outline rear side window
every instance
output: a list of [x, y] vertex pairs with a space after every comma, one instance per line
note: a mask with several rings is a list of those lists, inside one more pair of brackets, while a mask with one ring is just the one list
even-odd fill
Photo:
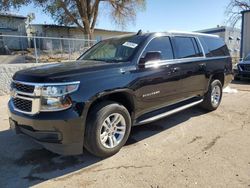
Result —
[[169, 37], [159, 37], [152, 39], [144, 51], [142, 55], [142, 57], [146, 57], [145, 56], [147, 52], [157, 51], [161, 52], [161, 60], [168, 60], [173, 59], [173, 54], [171, 42]]
[[202, 57], [203, 55], [203, 54], [200, 47], [197, 43], [196, 39], [192, 37], [174, 37], [175, 49], [176, 54], [177, 58], [181, 59], [182, 58]]
[[230, 55], [227, 47], [225, 43], [221, 38], [211, 37], [202, 37], [205, 43], [206, 44], [209, 51], [209, 56], [215, 57], [220, 56], [226, 56]]

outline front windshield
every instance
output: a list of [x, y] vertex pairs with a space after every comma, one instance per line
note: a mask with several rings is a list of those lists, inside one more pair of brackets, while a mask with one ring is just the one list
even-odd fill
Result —
[[124, 62], [129, 60], [130, 58], [135, 52], [142, 41], [142, 36], [133, 35], [133, 36], [130, 35], [125, 37], [108, 39], [100, 42], [93, 47], [79, 58], [81, 60], [92, 60], [99, 61], [118, 62]]
[[250, 54], [249, 54], [245, 57], [244, 61], [250, 61]]

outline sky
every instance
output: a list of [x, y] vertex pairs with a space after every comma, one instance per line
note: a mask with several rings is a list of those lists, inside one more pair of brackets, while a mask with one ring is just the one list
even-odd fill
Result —
[[[124, 29], [116, 25], [109, 16], [107, 16], [104, 10], [100, 9], [101, 14], [99, 15], [97, 24], [96, 28], [115, 30], [137, 31], [141, 29], [146, 32], [147, 31], [153, 32], [162, 31], [176, 30], [183, 31], [195, 31], [215, 27], [218, 25], [225, 25], [226, 18], [225, 14], [225, 10], [230, 0], [146, 0], [146, 7], [145, 11], [137, 13], [137, 17], [134, 23], [130, 23]], [[18, 11], [14, 12], [25, 16], [29, 13], [35, 13], [36, 19], [31, 23], [41, 24], [45, 23], [50, 24], [56, 24], [53, 20], [49, 15], [42, 12], [38, 7], [34, 7], [35, 6], [31, 5], [23, 7]]]

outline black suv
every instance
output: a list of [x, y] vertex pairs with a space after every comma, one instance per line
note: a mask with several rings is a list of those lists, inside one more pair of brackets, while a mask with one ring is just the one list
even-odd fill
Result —
[[18, 133], [29, 135], [49, 150], [64, 155], [73, 155], [82, 153], [84, 147], [96, 156], [105, 157], [115, 154], [126, 142], [130, 134], [131, 126], [149, 123], [198, 104], [210, 111], [217, 109], [221, 101], [223, 88], [232, 80], [232, 61], [227, 47], [221, 38], [216, 36], [193, 33], [171, 32], [167, 33], [141, 33], [103, 40], [95, 45], [83, 54], [77, 61], [70, 63], [61, 63], [27, 69], [17, 72], [13, 77], [11, 88], [11, 98], [9, 102], [10, 126]]
[[250, 54], [249, 54], [237, 64], [233, 67], [234, 75], [234, 79], [237, 80], [246, 79], [250, 79]]

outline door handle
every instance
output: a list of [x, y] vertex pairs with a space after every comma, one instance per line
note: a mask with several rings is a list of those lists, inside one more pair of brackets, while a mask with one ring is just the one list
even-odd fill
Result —
[[180, 67], [173, 67], [175, 68], [171, 68], [171, 72], [174, 73], [179, 72], [180, 71]]
[[200, 64], [199, 65], [199, 69], [202, 70], [206, 70], [206, 64], [204, 63]]

